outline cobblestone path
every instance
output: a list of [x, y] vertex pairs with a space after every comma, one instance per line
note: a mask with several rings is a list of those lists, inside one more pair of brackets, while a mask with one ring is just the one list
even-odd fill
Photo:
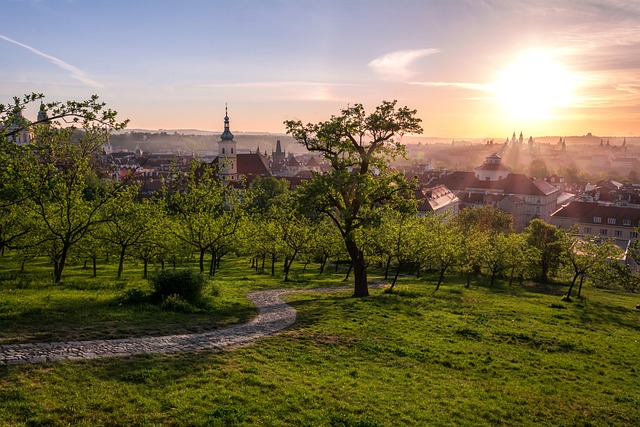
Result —
[[[281, 299], [281, 294], [300, 291], [281, 289], [249, 293], [248, 297], [259, 309], [259, 314], [248, 323], [236, 325], [204, 333], [135, 338], [106, 340], [75, 341], [43, 343], [0, 345], [0, 365], [36, 363], [135, 355], [146, 353], [165, 353], [190, 352], [206, 349], [217, 349], [246, 343], [271, 334], [286, 328], [296, 321], [296, 310]], [[350, 288], [310, 289], [316, 291], [345, 290]]]

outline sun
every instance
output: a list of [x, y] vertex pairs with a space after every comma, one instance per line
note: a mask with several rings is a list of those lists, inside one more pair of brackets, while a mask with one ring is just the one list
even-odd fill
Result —
[[498, 76], [497, 80], [492, 86], [493, 97], [501, 103], [506, 110], [513, 118], [529, 120], [551, 119], [560, 108], [570, 106], [573, 99], [573, 91], [576, 80], [574, 76], [559, 63], [554, 60], [552, 56], [539, 51], [529, 51], [521, 55]]

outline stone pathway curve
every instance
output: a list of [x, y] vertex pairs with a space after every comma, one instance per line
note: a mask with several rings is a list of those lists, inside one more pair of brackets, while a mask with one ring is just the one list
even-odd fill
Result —
[[345, 287], [338, 288], [320, 288], [300, 290], [288, 290], [284, 289], [253, 292], [247, 296], [259, 309], [259, 314], [248, 323], [235, 325], [205, 333], [105, 340], [75, 341], [2, 345], [0, 349], [0, 365], [30, 364], [48, 362], [126, 356], [148, 353], [163, 353], [192, 352], [204, 349], [218, 349], [250, 342], [262, 337], [273, 334], [292, 325], [296, 319], [296, 310], [284, 302], [280, 296], [286, 293], [315, 291], [320, 292], [353, 289]]

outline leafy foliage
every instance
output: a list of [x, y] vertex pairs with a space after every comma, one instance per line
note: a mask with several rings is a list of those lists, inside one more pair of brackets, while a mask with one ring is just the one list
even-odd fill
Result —
[[322, 213], [328, 216], [338, 228], [350, 257], [355, 275], [354, 296], [368, 296], [368, 291], [365, 256], [362, 246], [357, 242], [356, 231], [380, 220], [379, 211], [382, 206], [389, 206], [401, 210], [411, 210], [412, 204], [407, 202], [411, 187], [402, 174], [391, 172], [388, 167], [388, 161], [404, 153], [404, 145], [393, 137], [409, 133], [421, 133], [420, 119], [415, 116], [417, 112], [406, 107], [396, 108], [396, 101], [385, 101], [368, 116], [362, 104], [357, 104], [342, 110], [340, 115], [316, 124], [304, 124], [298, 120], [285, 121], [287, 132], [310, 151], [324, 156], [331, 166], [331, 170], [324, 174], [315, 174], [312, 180], [301, 189], [300, 196], [309, 211]]
[[150, 281], [154, 289], [153, 300], [163, 302], [172, 297], [172, 302], [177, 304], [178, 299], [172, 296], [176, 295], [190, 304], [196, 305], [201, 302], [204, 289], [208, 281], [202, 274], [190, 269], [184, 269], [178, 270], [168, 269], [157, 272], [151, 276]]

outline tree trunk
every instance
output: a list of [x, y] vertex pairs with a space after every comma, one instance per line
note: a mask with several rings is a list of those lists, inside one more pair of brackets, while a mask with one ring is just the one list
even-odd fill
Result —
[[354, 271], [354, 297], [364, 297], [369, 296], [368, 288], [366, 264], [363, 251], [359, 248], [354, 240], [346, 238], [345, 241], [346, 248], [351, 258], [351, 265]]
[[211, 256], [209, 272], [209, 276], [212, 277], [215, 275], [216, 267], [216, 255], [215, 251], [212, 251]]
[[574, 275], [572, 282], [569, 288], [567, 294], [562, 299], [567, 301], [570, 300], [571, 292], [579, 275], [578, 273]]
[[287, 259], [288, 257], [285, 257], [285, 281], [289, 281], [289, 274], [290, 268], [292, 264], [293, 263], [298, 251], [296, 250], [290, 258], [289, 256], [289, 261], [287, 263]]
[[92, 258], [93, 274], [93, 278], [96, 278], [97, 276], [97, 258], [93, 257], [95, 258]]
[[204, 274], [204, 258], [206, 250], [207, 249], [200, 249], [199, 258], [199, 263], [200, 273], [203, 274]]
[[580, 277], [579, 288], [578, 286], [577, 297], [580, 298], [581, 298], [581, 291], [584, 279], [584, 275], [581, 275]]
[[344, 277], [343, 281], [347, 281], [350, 275], [353, 268], [353, 264], [349, 264], [349, 265], [345, 278]]
[[320, 264], [320, 269], [319, 274], [322, 275], [327, 262], [328, 257], [324, 256], [323, 257]]
[[416, 278], [416, 279], [420, 279], [421, 271], [421, 264], [419, 263], [417, 263]]
[[148, 260], [146, 259], [144, 259], [143, 264], [143, 279], [147, 279], [148, 273]]
[[364, 297], [369, 296], [366, 266], [365, 262], [364, 257], [360, 257], [353, 265], [354, 273], [354, 297]]
[[[384, 278], [386, 281], [388, 278], [388, 274], [390, 266], [392, 259], [391, 255], [388, 255], [387, 260], [385, 267], [385, 271]], [[397, 270], [396, 272], [396, 279], [397, 277]], [[394, 282], [395, 284], [395, 280], [394, 278]]]
[[438, 290], [442, 282], [446, 271], [446, 267], [441, 267], [440, 270], [439, 278], [437, 283], [436, 288], [434, 292]]
[[121, 250], [119, 257], [119, 261], [117, 275], [117, 279], [120, 279], [123, 271], [123, 266], [125, 254], [125, 249], [124, 246]]
[[54, 262], [54, 279], [56, 284], [61, 283], [62, 274], [65, 266], [66, 260], [68, 254], [69, 246], [65, 244], [62, 249], [58, 260]]
[[[398, 262], [398, 265], [395, 273], [391, 286], [390, 290], [391, 288], [392, 290], [395, 285], [402, 265], [402, 263]], [[386, 278], [385, 279], [386, 281]]]
[[274, 254], [272, 254], [271, 271], [271, 275], [274, 276], [275, 274], [275, 269], [276, 255]]

